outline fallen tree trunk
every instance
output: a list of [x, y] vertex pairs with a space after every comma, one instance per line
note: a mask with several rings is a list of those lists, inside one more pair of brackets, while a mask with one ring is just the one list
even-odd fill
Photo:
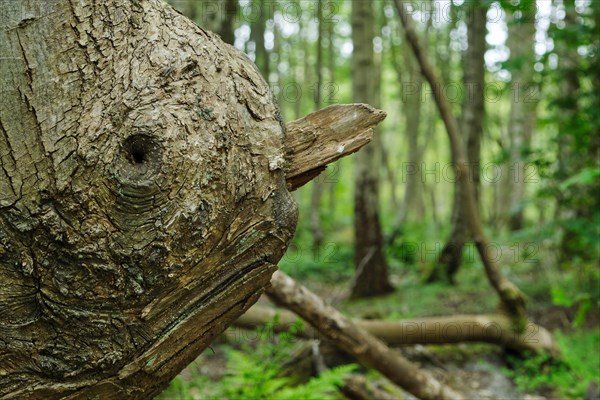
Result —
[[276, 271], [271, 280], [271, 287], [267, 289], [267, 294], [274, 302], [287, 308], [298, 314], [342, 350], [352, 355], [362, 362], [377, 370], [389, 379], [410, 393], [422, 399], [440, 400], [447, 399], [463, 399], [461, 395], [438, 381], [431, 375], [423, 371], [400, 355], [392, 351], [381, 341], [343, 316], [334, 308], [324, 303], [324, 301], [306, 288], [298, 284], [291, 278], [280, 271]]
[[[467, 342], [481, 342], [499, 345], [510, 350], [522, 353], [540, 353], [545, 352], [557, 357], [558, 349], [550, 333], [545, 328], [529, 322], [524, 332], [519, 334], [513, 331], [510, 318], [499, 314], [490, 315], [458, 315], [439, 317], [420, 318], [396, 321], [352, 319], [354, 324], [391, 346], [446, 344], [451, 344]], [[324, 336], [317, 330], [309, 326], [302, 326], [301, 330], [295, 324], [298, 319], [298, 315], [286, 310], [254, 305], [235, 321], [234, 326], [250, 329], [265, 327], [275, 333], [288, 332], [302, 338], [311, 339], [319, 339]]]
[[[260, 297], [296, 228], [297, 208], [287, 186], [301, 166], [305, 172], [323, 168], [328, 161], [348, 153], [337, 149], [356, 135], [362, 139], [350, 147], [352, 152], [369, 140], [369, 129], [386, 115], [363, 105], [341, 106], [320, 112], [311, 126], [298, 133], [292, 124], [287, 135], [267, 85], [247, 56], [195, 25], [161, 1], [26, 0], [0, 2], [0, 42], [2, 91], [0, 113], [0, 399], [150, 398], [158, 393], [218, 335]], [[378, 117], [347, 135], [339, 129], [361, 124], [374, 113]], [[310, 129], [326, 132], [306, 142]], [[298, 142], [307, 143], [301, 150], [287, 148]], [[302, 151], [312, 153], [310, 157], [294, 157]], [[342, 127], [335, 124], [345, 114]]]

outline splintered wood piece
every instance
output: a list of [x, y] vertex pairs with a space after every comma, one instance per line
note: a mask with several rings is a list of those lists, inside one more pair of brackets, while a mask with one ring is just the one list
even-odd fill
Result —
[[346, 105], [333, 105], [314, 112], [303, 118], [288, 123], [286, 127], [287, 131], [285, 141], [288, 165], [286, 176], [288, 190], [294, 190], [318, 176], [329, 164], [342, 157], [352, 154], [371, 141], [373, 136], [373, 130], [386, 116], [385, 112], [374, 108], [366, 104], [348, 104]]

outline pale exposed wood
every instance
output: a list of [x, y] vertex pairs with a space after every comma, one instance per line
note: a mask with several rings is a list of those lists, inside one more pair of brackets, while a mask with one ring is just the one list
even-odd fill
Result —
[[393, 382], [412, 394], [422, 399], [440, 400], [447, 399], [462, 399], [462, 396], [392, 350], [381, 341], [345, 317], [334, 308], [326, 304], [323, 300], [303, 286], [298, 284], [290, 277], [280, 271], [276, 271], [271, 280], [271, 286], [267, 291], [270, 298], [275, 302], [295, 312], [317, 329], [336, 346], [355, 357], [360, 361], [376, 369]]
[[[544, 352], [554, 355], [558, 355], [558, 348], [551, 335], [546, 329], [533, 323], [529, 323], [523, 333], [517, 334], [512, 330], [509, 317], [498, 314], [489, 315], [458, 315], [420, 318], [394, 321], [353, 319], [354, 323], [391, 346], [445, 344], [450, 344], [468, 342], [478, 342], [496, 344], [513, 351], [539, 353]], [[299, 317], [290, 311], [254, 305], [235, 321], [235, 325], [242, 328], [253, 329], [263, 326], [267, 326], [275, 332], [286, 332], [292, 327]], [[323, 337], [317, 330], [309, 326], [303, 326], [302, 329], [292, 328], [293, 335], [308, 339], [313, 339]], [[276, 318], [278, 324], [272, 325]]]
[[305, 117], [287, 124], [286, 131], [285, 145], [288, 163], [286, 178], [289, 190], [293, 190], [303, 185], [315, 177], [325, 169], [326, 165], [340, 158], [355, 152], [371, 141], [373, 134], [373, 128], [386, 117], [386, 113], [365, 104], [349, 104], [347, 105], [333, 105], [309, 114]]

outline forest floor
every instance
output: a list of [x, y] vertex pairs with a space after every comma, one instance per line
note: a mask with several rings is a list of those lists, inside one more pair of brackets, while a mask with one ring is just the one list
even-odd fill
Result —
[[[555, 305], [548, 277], [539, 265], [532, 264], [522, 268], [511, 277], [528, 295], [528, 313], [532, 321], [546, 328], [554, 334], [564, 358], [564, 362], [557, 363], [545, 356], [523, 359], [506, 353], [498, 346], [486, 344], [466, 344], [435, 346], [411, 346], [400, 349], [405, 356], [443, 381], [466, 394], [471, 399], [549, 399], [582, 398], [592, 383], [600, 379], [600, 312], [595, 305], [582, 314], [581, 304]], [[347, 299], [351, 271], [340, 267], [326, 268], [295, 263], [282, 266], [285, 270], [351, 318], [398, 320], [417, 317], [486, 313], [494, 312], [498, 299], [487, 282], [482, 268], [475, 263], [467, 263], [458, 274], [456, 285], [424, 284], [421, 271], [392, 263], [391, 277], [396, 290], [390, 295], [362, 300]], [[258, 360], [254, 366], [258, 371], [277, 368], [293, 354], [303, 341], [297, 340], [285, 343], [259, 333], [240, 334], [241, 330], [234, 327], [176, 379], [168, 390], [161, 395], [161, 399], [196, 399], [223, 398], [228, 389], [218, 385], [251, 384], [257, 377], [253, 376], [251, 360]], [[372, 382], [378, 382], [388, 389], [392, 386], [377, 372], [362, 370]], [[228, 351], [229, 347], [236, 349], [249, 357], [234, 362], [242, 365], [232, 365]], [[400, 398], [413, 399], [409, 394], [397, 393]], [[268, 300], [262, 298], [259, 303], [270, 306]]]

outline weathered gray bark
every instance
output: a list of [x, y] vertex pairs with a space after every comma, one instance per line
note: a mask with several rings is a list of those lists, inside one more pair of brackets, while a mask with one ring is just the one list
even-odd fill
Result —
[[[93, 398], [112, 399], [152, 397], [258, 298], [267, 284], [294, 231], [298, 210], [288, 191], [295, 176], [286, 172], [302, 170], [288, 145], [311, 136], [304, 130], [300, 140], [286, 134], [267, 86], [249, 59], [211, 33], [203, 30], [159, 0], [98, 2], [69, 0], [0, 2], [0, 44], [2, 88], [0, 103], [0, 398], [13, 399]], [[306, 171], [322, 170], [327, 160], [344, 156], [333, 145], [320, 147], [322, 160], [314, 154]], [[321, 128], [335, 133], [340, 142], [347, 139], [333, 128]], [[315, 139], [298, 151], [321, 144]], [[349, 106], [375, 113], [371, 107]]]
[[[379, 171], [380, 165], [377, 152], [377, 145], [373, 145], [365, 147], [356, 159], [354, 206], [355, 212], [355, 262], [356, 272], [351, 291], [351, 297], [362, 297], [385, 294], [393, 291], [388, 275], [387, 264], [383, 250], [383, 241], [378, 213], [379, 203]], [[374, 68], [374, 57], [373, 46], [374, 28], [373, 3], [368, 1], [354, 1], [352, 5], [352, 36], [354, 47], [352, 58], [352, 68], [353, 98], [355, 102], [372, 102], [375, 94], [375, 83], [373, 78]]]
[[305, 117], [291, 122], [286, 125], [287, 136], [285, 140], [286, 156], [288, 163], [286, 174], [288, 189], [293, 190], [307, 183], [325, 170], [326, 165], [355, 152], [370, 142], [373, 137], [373, 128], [386, 117], [386, 113], [364, 104], [354, 104], [352, 105], [333, 105], [312, 113]]

